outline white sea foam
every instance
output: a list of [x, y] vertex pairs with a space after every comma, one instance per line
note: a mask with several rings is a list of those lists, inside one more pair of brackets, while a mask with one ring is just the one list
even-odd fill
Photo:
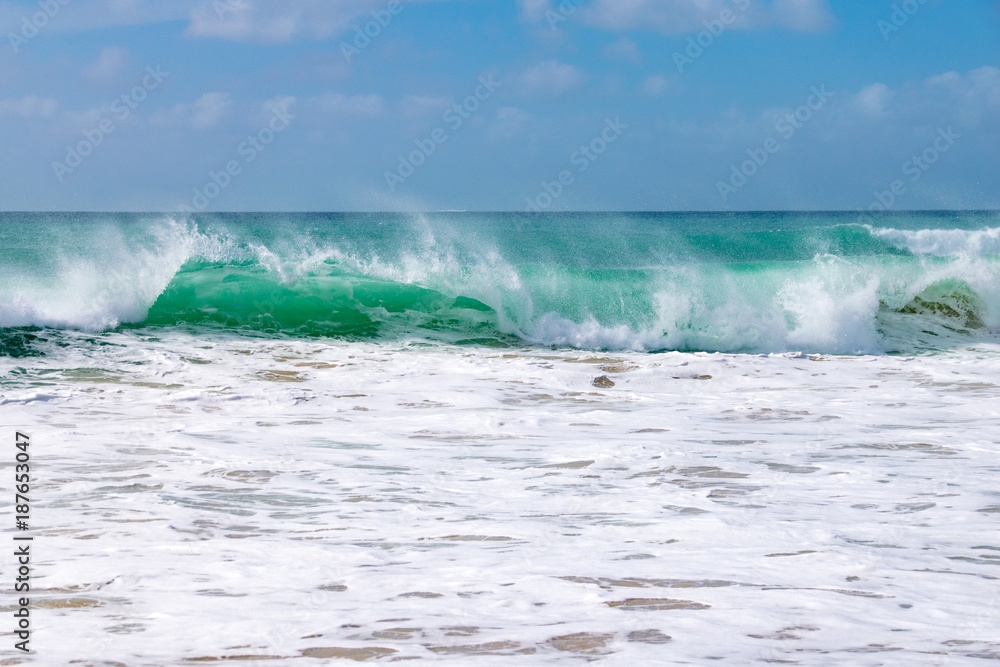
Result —
[[450, 664], [574, 664], [585, 658], [617, 664], [795, 661], [856, 664], [972, 664], [999, 651], [1000, 593], [996, 575], [996, 414], [1000, 414], [1000, 347], [987, 346], [930, 357], [588, 353], [354, 343], [275, 341], [166, 330], [153, 341], [139, 333], [85, 334], [46, 332], [45, 358], [0, 359], [0, 428], [32, 434], [34, 562], [32, 664], [115, 662], [139, 667], [240, 656], [271, 656], [270, 665], [353, 650], [355, 657], [415, 658]]
[[114, 327], [121, 323], [142, 321], [148, 309], [191, 254], [193, 243], [189, 232], [176, 225], [155, 227], [156, 243], [149, 246], [131, 244], [116, 228], [103, 228], [99, 237], [94, 239], [96, 252], [75, 252], [70, 254], [58, 248], [52, 248], [56, 269], [47, 273], [24, 272], [17, 275], [6, 276], [0, 301], [0, 327], [35, 326], [80, 328], [95, 331]]

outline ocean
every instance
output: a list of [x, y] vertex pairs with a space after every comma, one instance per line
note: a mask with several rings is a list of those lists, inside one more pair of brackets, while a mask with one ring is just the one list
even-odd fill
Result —
[[1000, 657], [1000, 463], [1000, 212], [790, 213], [446, 213], [419, 214], [0, 214], [0, 436], [9, 441], [4, 474], [13, 489], [16, 431], [31, 435], [30, 528], [16, 531], [13, 504], [5, 508], [8, 534], [32, 536], [32, 649], [24, 664], [156, 665], [237, 660], [264, 665], [414, 659], [455, 664], [703, 664], [976, 664]]

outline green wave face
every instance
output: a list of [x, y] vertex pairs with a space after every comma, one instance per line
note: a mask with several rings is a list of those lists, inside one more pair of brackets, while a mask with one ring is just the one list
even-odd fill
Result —
[[418, 286], [339, 273], [331, 267], [326, 274], [303, 276], [290, 285], [276, 281], [273, 274], [259, 266], [208, 266], [194, 262], [184, 266], [152, 305], [141, 326], [187, 324], [271, 333], [363, 339], [391, 335], [406, 335], [409, 331], [449, 332], [458, 337], [482, 329], [488, 335], [497, 335], [494, 313], [490, 307], [473, 299], [450, 296]]
[[860, 225], [848, 214], [761, 214], [440, 214], [424, 216], [251, 214], [180, 218], [163, 215], [6, 214], [0, 215], [0, 354], [19, 356], [37, 349], [32, 339], [44, 328], [106, 329], [180, 327], [247, 334], [379, 341], [428, 340], [457, 344], [573, 346], [600, 349], [863, 353], [940, 350], [992, 337], [1000, 322], [1000, 230], [996, 213], [897, 214], [884, 216], [877, 226]]

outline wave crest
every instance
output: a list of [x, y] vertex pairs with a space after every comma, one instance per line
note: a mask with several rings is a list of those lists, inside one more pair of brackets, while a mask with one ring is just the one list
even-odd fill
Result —
[[866, 225], [872, 235], [900, 248], [918, 255], [953, 256], [963, 255], [972, 256], [1000, 255], [1000, 228], [987, 228], [979, 230], [947, 229], [933, 229], [905, 230], [890, 228], [874, 228]]
[[892, 350], [940, 346], [944, 336], [989, 334], [1000, 322], [1000, 228], [979, 230], [864, 228], [858, 225], [685, 233], [658, 223], [590, 221], [575, 228], [564, 221], [523, 229], [517, 219], [490, 226], [420, 217], [393, 226], [378, 220], [216, 220], [208, 224], [162, 217], [153, 219], [55, 225], [41, 230], [41, 240], [4, 265], [0, 289], [0, 327], [47, 327], [103, 330], [123, 326], [199, 326], [282, 335], [377, 339], [424, 338], [454, 343], [527, 344], [601, 349], [778, 352], [876, 353]]

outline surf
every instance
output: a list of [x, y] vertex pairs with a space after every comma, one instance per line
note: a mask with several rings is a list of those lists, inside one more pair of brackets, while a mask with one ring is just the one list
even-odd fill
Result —
[[454, 214], [412, 216], [365, 214], [238, 214], [194, 217], [153, 214], [4, 214], [0, 219], [0, 328], [9, 354], [35, 348], [25, 337], [52, 330], [112, 331], [180, 327], [233, 334], [377, 341], [417, 340], [462, 345], [575, 347], [590, 350], [768, 352], [797, 351], [846, 354], [938, 351], [993, 338], [1000, 323], [1000, 222], [995, 214], [895, 214], [878, 226], [854, 224], [849, 214]]

